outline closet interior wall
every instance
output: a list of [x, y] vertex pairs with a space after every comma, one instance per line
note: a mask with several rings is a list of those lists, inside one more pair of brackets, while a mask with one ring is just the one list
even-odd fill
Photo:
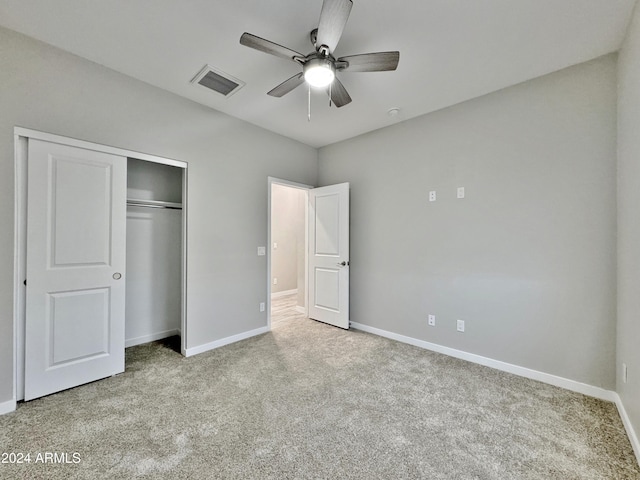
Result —
[[127, 180], [127, 254], [125, 346], [132, 346], [180, 334], [181, 321], [182, 271], [181, 263], [182, 251], [182, 168], [129, 158]]

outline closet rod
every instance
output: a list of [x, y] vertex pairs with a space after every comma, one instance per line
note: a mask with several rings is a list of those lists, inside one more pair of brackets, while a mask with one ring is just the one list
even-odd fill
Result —
[[169, 209], [182, 210], [182, 205], [178, 203], [159, 201], [144, 200], [140, 200], [129, 199], [127, 202], [127, 206], [131, 206], [153, 208], [160, 208]]

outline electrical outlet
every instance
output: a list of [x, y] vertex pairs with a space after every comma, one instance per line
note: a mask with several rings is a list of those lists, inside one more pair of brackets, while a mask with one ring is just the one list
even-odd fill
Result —
[[273, 280], [273, 284], [276, 285], [278, 284], [278, 280], [277, 277], [274, 277]]
[[429, 201], [431, 202], [435, 202], [436, 200], [436, 191], [430, 191], [429, 194]]
[[622, 366], [622, 379], [623, 383], [627, 383], [628, 377], [628, 371], [626, 363], [623, 363]]
[[436, 320], [435, 315], [428, 315], [428, 325], [431, 326], [435, 326], [435, 322]]
[[465, 321], [463, 320], [458, 319], [457, 322], [457, 331], [460, 332], [464, 332], [465, 330]]
[[463, 199], [465, 196], [465, 191], [464, 187], [458, 187], [457, 190], [457, 198], [459, 199]]
[[261, 302], [259, 305], [260, 312], [264, 312], [265, 310], [265, 302]]

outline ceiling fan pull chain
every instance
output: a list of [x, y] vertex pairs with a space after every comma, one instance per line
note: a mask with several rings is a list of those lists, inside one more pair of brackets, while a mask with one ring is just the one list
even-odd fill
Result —
[[329, 107], [333, 106], [332, 105], [332, 83], [333, 83], [332, 81], [329, 85]]
[[308, 89], [308, 122], [310, 122], [311, 118], [311, 87], [309, 84]]

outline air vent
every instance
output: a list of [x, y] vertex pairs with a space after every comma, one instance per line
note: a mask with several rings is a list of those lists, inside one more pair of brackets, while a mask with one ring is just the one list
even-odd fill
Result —
[[219, 70], [214, 68], [209, 65], [205, 65], [205, 67], [195, 76], [191, 82], [192, 83], [216, 92], [228, 97], [235, 93], [245, 85], [245, 83]]

